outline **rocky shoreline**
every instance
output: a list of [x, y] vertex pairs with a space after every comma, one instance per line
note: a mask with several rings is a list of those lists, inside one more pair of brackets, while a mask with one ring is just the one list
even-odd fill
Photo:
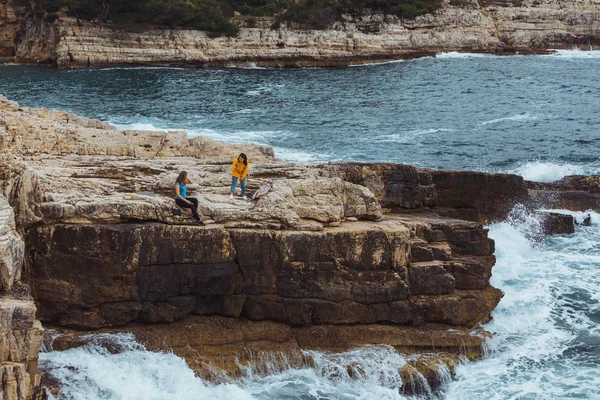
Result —
[[543, 53], [551, 49], [571, 49], [578, 46], [585, 50], [597, 48], [600, 43], [600, 5], [582, 0], [559, 1], [545, 0], [466, 2], [445, 2], [440, 10], [409, 20], [402, 20], [390, 15], [368, 14], [359, 17], [347, 15], [328, 30], [299, 30], [284, 25], [272, 30], [273, 18], [252, 18], [252, 22], [243, 16], [234, 17], [234, 21], [240, 28], [239, 34], [232, 38], [211, 38], [204, 32], [189, 30], [158, 30], [136, 33], [112, 30], [110, 26], [81, 21], [62, 15], [56, 21], [50, 22], [25, 16], [23, 9], [10, 5], [8, 0], [3, 0], [0, 4], [0, 58], [18, 63], [52, 65], [62, 68], [74, 68], [109, 65], [158, 65], [292, 67], [339, 66], [404, 59], [451, 51], [499, 54], [520, 54]]
[[[400, 373], [410, 392], [410, 383], [423, 378], [434, 388], [440, 367], [451, 369], [462, 359], [480, 359], [488, 333], [481, 329], [502, 297], [502, 292], [488, 284], [494, 263], [494, 244], [481, 224], [504, 219], [515, 204], [528, 204], [533, 208], [597, 209], [600, 195], [600, 177], [569, 177], [551, 184], [530, 183], [517, 176], [465, 171], [443, 171], [380, 163], [303, 163], [279, 162], [268, 146], [223, 144], [200, 137], [188, 139], [185, 132], [120, 131], [105, 123], [62, 112], [23, 107], [0, 96], [0, 187], [2, 191], [1, 250], [0, 329], [13, 339], [0, 343], [3, 389], [8, 399], [29, 399], [38, 387], [37, 354], [44, 325], [62, 333], [53, 343], [57, 350], [85, 344], [85, 333], [130, 332], [151, 350], [170, 350], [184, 358], [200, 377], [237, 377], [251, 354], [275, 352], [288, 355], [301, 366], [310, 366], [311, 360], [297, 356], [302, 350], [341, 351], [370, 344], [386, 344], [415, 359]], [[266, 179], [273, 179], [273, 190], [254, 203], [228, 199], [229, 163], [243, 148], [253, 162], [249, 190], [256, 190]], [[185, 209], [181, 216], [173, 215], [172, 185], [180, 169], [191, 172], [207, 226], [197, 226]]]

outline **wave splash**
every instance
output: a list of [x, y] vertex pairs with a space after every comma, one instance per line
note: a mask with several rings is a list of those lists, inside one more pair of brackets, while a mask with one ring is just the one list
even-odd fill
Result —
[[577, 48], [570, 50], [556, 50], [551, 54], [539, 56], [542, 57], [568, 60], [579, 59], [596, 59], [600, 58], [600, 50], [583, 50]]
[[449, 399], [476, 398], [480, 399], [489, 398], [492, 392], [497, 399], [520, 398], [599, 398], [600, 392], [596, 378], [600, 373], [596, 347], [600, 340], [600, 328], [596, 321], [600, 311], [600, 278], [596, 272], [600, 262], [600, 214], [592, 211], [584, 212], [557, 211], [574, 215], [580, 222], [588, 212], [592, 218], [592, 226], [576, 226], [575, 234], [544, 237], [535, 234], [539, 228], [539, 217], [519, 205], [507, 220], [490, 226], [490, 237], [495, 240], [497, 261], [491, 281], [492, 285], [503, 290], [506, 294], [492, 314], [493, 320], [484, 327], [495, 334], [490, 346], [495, 350], [485, 359], [458, 367], [456, 380], [450, 383], [445, 397]]
[[461, 59], [478, 58], [482, 58], [499, 57], [494, 55], [481, 53], [471, 53], [449, 52], [440, 52], [436, 54], [435, 58], [440, 59]]
[[114, 335], [95, 335], [97, 339], [82, 347], [59, 352], [40, 353], [41, 368], [49, 371], [50, 375], [60, 384], [60, 398], [76, 400], [106, 400], [110, 399], [129, 400], [148, 399], [159, 400], [195, 400], [203, 398], [241, 400], [249, 400], [255, 397], [234, 384], [212, 385], [199, 379], [187, 365], [183, 359], [171, 354], [149, 352], [140, 344], [136, 342], [131, 334], [118, 334]]
[[[245, 368], [244, 378], [220, 384], [210, 383], [196, 376], [183, 359], [173, 354], [149, 352], [129, 334], [98, 334], [86, 336], [88, 343], [84, 346], [64, 351], [48, 351], [40, 354], [41, 368], [47, 371], [60, 388], [60, 398], [76, 400], [147, 400], [194, 400], [207, 398], [218, 400], [280, 399], [284, 398], [331, 399], [354, 400], [376, 398], [382, 400], [396, 400], [408, 398], [401, 394], [402, 382], [399, 371], [408, 361], [389, 346], [370, 346], [342, 353], [322, 353], [314, 351], [302, 351], [301, 358], [312, 360], [305, 368], [289, 367], [296, 363], [270, 365], [260, 362]], [[424, 377], [417, 385], [432, 399], [433, 394]], [[440, 378], [446, 384], [449, 380], [449, 374], [443, 370]]]
[[535, 161], [522, 164], [510, 172], [521, 176], [526, 180], [538, 182], [550, 182], [557, 181], [569, 175], [581, 175], [586, 173], [585, 167], [580, 165], [564, 164], [540, 161]]

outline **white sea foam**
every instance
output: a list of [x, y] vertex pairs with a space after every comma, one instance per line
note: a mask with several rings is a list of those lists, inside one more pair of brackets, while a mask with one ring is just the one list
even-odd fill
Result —
[[331, 154], [305, 151], [301, 150], [275, 146], [273, 147], [277, 159], [284, 161], [310, 162], [321, 161], [328, 161], [332, 160], [333, 156]]
[[523, 113], [525, 114], [520, 114], [504, 117], [499, 118], [481, 122], [477, 125], [486, 125], [499, 123], [509, 121], [524, 121], [537, 120], [539, 116], [535, 115], [531, 115], [530, 113]]
[[405, 399], [399, 392], [402, 382], [398, 371], [406, 364], [406, 360], [392, 348], [388, 346], [368, 346], [363, 348], [342, 353], [327, 354], [313, 351], [304, 352], [305, 356], [313, 360], [314, 368], [290, 369], [277, 373], [264, 376], [257, 376], [251, 371], [247, 372], [247, 376], [240, 382], [245, 389], [260, 399], [279, 399], [283, 398], [296, 399], [300, 398], [315, 399], [343, 399], [352, 400], [377, 398], [382, 400]]
[[[91, 342], [83, 347], [57, 352], [41, 353], [41, 365], [59, 382], [61, 398], [76, 400], [142, 400], [199, 399], [232, 400], [298, 398], [336, 398], [353, 400], [377, 398], [383, 400], [403, 399], [399, 392], [402, 382], [398, 372], [407, 361], [390, 346], [370, 346], [342, 353], [327, 354], [311, 351], [304, 352], [304, 359], [311, 358], [313, 367], [300, 368], [276, 367], [257, 370], [251, 367], [247, 368], [242, 379], [228, 384], [215, 385], [198, 378], [182, 359], [172, 354], [148, 352], [129, 334], [113, 335], [94, 335], [87, 338]], [[431, 392], [425, 381], [425, 390]]]
[[450, 52], [440, 52], [436, 54], [435, 58], [440, 59], [460, 59], [481, 58], [485, 58], [494, 57], [494, 55], [478, 53], [470, 53]]
[[290, 135], [290, 131], [253, 131], [249, 130], [247, 131], [243, 130], [231, 131], [219, 131], [211, 129], [196, 129], [192, 130], [188, 130], [188, 137], [204, 136], [217, 141], [220, 141], [230, 143], [244, 143], [265, 144], [270, 140], [275, 138], [279, 139], [284, 138]]
[[238, 110], [231, 112], [234, 114], [250, 114], [257, 111], [258, 110], [252, 109], [240, 109], [242, 110]]
[[[600, 389], [597, 384], [597, 377], [600, 372], [597, 360], [583, 352], [578, 352], [584, 342], [597, 343], [600, 338], [600, 328], [590, 317], [600, 311], [600, 305], [589, 300], [600, 288], [600, 278], [597, 273], [600, 232], [600, 214], [591, 211], [592, 227], [577, 226], [575, 234], [548, 237], [538, 242], [531, 242], [531, 233], [540, 228], [537, 214], [528, 214], [524, 207], [517, 207], [507, 221], [490, 226], [490, 235], [496, 242], [497, 263], [494, 268], [491, 283], [506, 293], [493, 314], [493, 320], [485, 327], [495, 334], [491, 346], [496, 350], [484, 360], [460, 366], [457, 372], [457, 380], [451, 382], [445, 395], [447, 399], [518, 399], [600, 398]], [[588, 212], [570, 213], [581, 219]]]
[[383, 65], [401, 63], [406, 62], [406, 60], [399, 59], [397, 60], [384, 61], [378, 62], [367, 63], [355, 64], [351, 64], [347, 66], [349, 67], [365, 67]]
[[151, 123], [137, 122], [136, 123], [124, 124], [110, 123], [115, 127], [120, 130], [131, 130], [152, 131], [162, 131], [173, 130], [168, 128], [162, 128], [158, 127]]
[[104, 71], [137, 70], [183, 70], [190, 69], [185, 67], [163, 66], [119, 66], [115, 67], [95, 67], [83, 69], [73, 69], [66, 71], [69, 73], [77, 73], [99, 71]]
[[548, 57], [558, 59], [570, 60], [577, 59], [596, 59], [600, 58], [600, 50], [583, 50], [575, 48], [571, 50], [555, 50], [553, 54], [543, 55], [540, 57]]
[[514, 169], [507, 172], [516, 174], [522, 176], [524, 179], [537, 182], [551, 182], [559, 180], [568, 175], [580, 175], [585, 173], [585, 167], [580, 165], [564, 164], [550, 162], [536, 161], [525, 163]]
[[[186, 131], [190, 138], [202, 136], [218, 141], [230, 143], [246, 143], [265, 144], [271, 139], [277, 138], [280, 139], [288, 136], [292, 133], [288, 131], [255, 131], [249, 130], [221, 131], [207, 128], [191, 129], [184, 129], [168, 127], [161, 127], [151, 122], [138, 122], [127, 124], [122, 124], [111, 122], [112, 125], [121, 130], [165, 131], [182, 130]], [[248, 109], [246, 110], [240, 110], [240, 113], [252, 112], [253, 110]]]
[[376, 140], [379, 142], [385, 142], [406, 143], [414, 141], [416, 138], [440, 132], [450, 132], [454, 131], [453, 129], [437, 128], [430, 128], [428, 129], [420, 129], [403, 132], [395, 134], [385, 135], [376, 136], [375, 138], [367, 138], [363, 139], [369, 141]]
[[255, 62], [248, 62], [247, 65], [240, 65], [238, 66], [234, 65], [230, 65], [226, 66], [226, 68], [239, 69], [244, 69], [261, 70], [274, 69], [274, 67], [262, 67], [258, 66]]
[[[234, 384], [213, 385], [199, 379], [187, 365], [184, 360], [172, 354], [158, 353], [146, 351], [140, 344], [136, 343], [130, 334], [113, 335], [111, 346], [118, 347], [118, 352], [111, 352], [95, 342], [83, 347], [60, 352], [40, 353], [41, 367], [51, 371], [52, 376], [60, 382], [60, 398], [76, 400], [140, 400], [144, 399], [161, 400], [195, 400], [203, 398], [241, 400], [249, 400], [255, 397]], [[103, 335], [101, 341], [111, 340], [110, 336]]]

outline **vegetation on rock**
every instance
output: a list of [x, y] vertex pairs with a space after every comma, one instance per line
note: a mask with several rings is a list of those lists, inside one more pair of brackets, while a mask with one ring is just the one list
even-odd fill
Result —
[[420, 15], [433, 12], [441, 6], [441, 0], [13, 0], [13, 4], [29, 7], [33, 14], [50, 22], [57, 18], [57, 14], [62, 10], [82, 20], [95, 20], [106, 23], [110, 22], [114, 28], [135, 31], [147, 30], [153, 27], [186, 28], [207, 31], [213, 36], [236, 36], [239, 28], [231, 19], [237, 13], [249, 16], [276, 16], [276, 26], [284, 22], [298, 28], [309, 29], [327, 29], [340, 19], [343, 13], [362, 15], [371, 11], [395, 15], [401, 18], [412, 19]]

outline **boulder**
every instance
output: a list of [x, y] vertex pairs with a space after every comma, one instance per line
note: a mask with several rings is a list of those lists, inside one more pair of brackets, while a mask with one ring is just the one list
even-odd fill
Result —
[[562, 234], [570, 234], [574, 233], [575, 229], [575, 224], [574, 217], [571, 215], [552, 212], [540, 212], [541, 220], [541, 225], [543, 233], [547, 235]]

